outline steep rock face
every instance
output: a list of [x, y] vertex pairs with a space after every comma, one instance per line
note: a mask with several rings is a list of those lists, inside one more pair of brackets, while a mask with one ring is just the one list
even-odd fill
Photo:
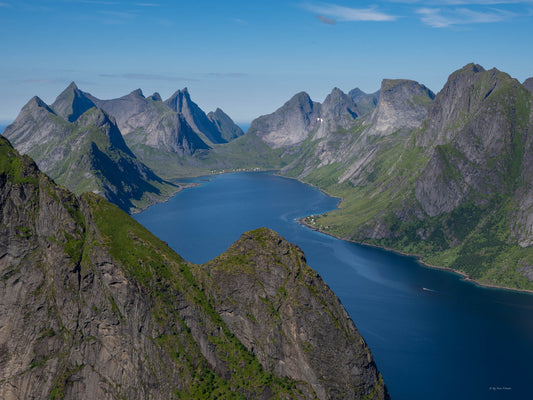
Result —
[[145, 127], [152, 120], [159, 115], [158, 110], [154, 107], [152, 102], [158, 102], [150, 98], [151, 102], [146, 99], [139, 88], [129, 94], [117, 99], [105, 100], [101, 100], [87, 94], [98, 107], [104, 110], [115, 118], [122, 134], [125, 136], [141, 127]]
[[312, 179], [313, 175], [325, 175], [317, 170], [328, 168], [325, 180], [342, 184], [349, 181], [355, 186], [369, 184], [369, 180], [378, 173], [371, 165], [374, 158], [380, 148], [392, 146], [394, 141], [403, 140], [391, 134], [400, 133], [404, 138], [412, 130], [420, 125], [425, 116], [434, 96], [432, 92], [423, 85], [407, 80], [383, 80], [380, 92], [369, 95], [358, 89], [352, 90], [348, 96], [338, 89], [334, 89], [321, 106], [319, 123], [311, 142], [306, 142], [298, 151], [294, 151], [297, 155], [293, 161], [283, 168], [281, 172], [303, 179]]
[[334, 88], [321, 105], [320, 112], [319, 122], [316, 134], [313, 137], [313, 139], [319, 139], [327, 136], [327, 135], [340, 129], [348, 129], [354, 125], [355, 119], [359, 116], [359, 112], [352, 98], [337, 88]]
[[351, 97], [335, 87], [322, 104], [313, 102], [307, 93], [303, 92], [297, 94], [275, 112], [258, 118], [251, 123], [249, 133], [259, 137], [272, 148], [287, 148], [300, 145], [308, 138], [314, 141], [323, 139], [340, 130], [347, 130], [353, 127], [357, 118], [361, 114]]
[[[217, 311], [242, 343], [255, 355], [267, 371], [299, 381], [308, 382], [317, 394], [319, 399], [386, 398], [387, 394], [368, 348], [341, 304], [317, 273], [310, 269], [305, 263], [303, 252], [297, 247], [288, 243], [273, 231], [264, 228], [245, 234], [222, 255], [196, 271], [206, 289], [208, 296], [214, 300]], [[325, 359], [334, 363], [324, 363]], [[332, 331], [329, 327], [336, 326]]]
[[222, 134], [214, 123], [212, 122], [198, 105], [191, 100], [187, 87], [182, 90], [176, 91], [170, 98], [165, 101], [165, 104], [173, 110], [183, 115], [188, 124], [192, 127], [194, 131], [205, 136], [214, 144], [227, 142], [227, 140], [223, 138]]
[[[529, 116], [529, 95], [519, 82], [495, 69], [488, 71], [479, 66], [471, 64], [451, 75], [443, 89], [438, 95], [430, 111], [423, 131], [418, 136], [418, 143], [424, 146], [432, 146], [429, 150], [432, 154], [429, 162], [416, 184], [416, 197], [426, 213], [431, 216], [451, 211], [465, 200], [473, 196], [480, 201], [497, 193], [505, 193], [513, 190], [517, 179], [529, 178], [529, 173], [520, 177]], [[441, 182], [440, 190], [435, 190], [435, 181]]]
[[[352, 154], [352, 164], [340, 160], [307, 175], [310, 182], [333, 193], [343, 195], [342, 210], [309, 222], [315, 226], [327, 227], [328, 232], [346, 238], [396, 249], [402, 252], [421, 255], [427, 263], [460, 271], [479, 281], [502, 286], [529, 289], [533, 287], [529, 266], [533, 264], [533, 151], [531, 134], [533, 127], [532, 94], [518, 81], [495, 69], [487, 71], [478, 65], [469, 64], [450, 75], [446, 84], [434, 99], [424, 120], [417, 129], [398, 135], [371, 135], [376, 129], [364, 122], [362, 132], [352, 144], [341, 148], [338, 154]], [[348, 147], [349, 152], [341, 150]]]
[[348, 94], [352, 99], [355, 104], [360, 115], [364, 115], [367, 114], [375, 109], [378, 103], [380, 95], [380, 91], [379, 90], [373, 93], [368, 94], [359, 89], [360, 88], [355, 88], [348, 92]]
[[73, 81], [57, 98], [51, 106], [55, 113], [70, 122], [73, 122], [88, 110], [93, 107], [95, 107], [95, 103], [83, 92], [79, 89]]
[[[41, 100], [37, 95], [29, 101], [23, 108], [13, 123], [4, 130], [3, 135], [9, 139], [17, 148], [21, 153], [26, 154], [36, 149], [47, 149], [48, 155], [42, 162], [41, 168], [45, 171], [49, 170], [58, 160], [65, 158], [65, 150], [57, 145], [71, 132], [70, 126]], [[37, 154], [32, 154], [33, 157], [39, 158]]]
[[224, 140], [228, 142], [243, 135], [244, 133], [240, 127], [236, 125], [233, 121], [224, 111], [218, 108], [213, 112], [207, 113], [207, 118], [214, 124]]
[[67, 110], [81, 110], [77, 105], [77, 97], [70, 96], [73, 102], [72, 108], [65, 106], [67, 94], [82, 93], [71, 85], [58, 99], [54, 104], [66, 117], [75, 115], [75, 121], [71, 122], [58, 115], [38, 98], [34, 98], [24, 107], [14, 123], [5, 129], [4, 136], [11, 140], [17, 149], [35, 159], [40, 168], [58, 182], [78, 194], [87, 191], [98, 193], [127, 211], [132, 212], [143, 206], [165, 198], [177, 191], [178, 187], [162, 180], [136, 158], [126, 144], [113, 118], [94, 106], [81, 115]]
[[304, 92], [300, 92], [294, 96], [274, 113], [260, 117], [254, 120], [249, 128], [248, 133], [256, 135], [271, 147], [276, 148], [291, 146], [301, 143], [307, 138], [312, 130], [316, 129], [320, 122], [320, 104], [312, 101], [308, 94]]
[[376, 108], [367, 124], [372, 127], [368, 134], [383, 135], [387, 135], [399, 131], [408, 131], [418, 127], [427, 114], [429, 106], [435, 95], [425, 86], [413, 81], [407, 80], [393, 80], [385, 79], [382, 83], [379, 100]]
[[[214, 308], [219, 306], [206, 296], [191, 272], [208, 268], [188, 265], [166, 246], [119, 209], [91, 193], [77, 198], [42, 174], [28, 157], [21, 157], [4, 138], [0, 138], [0, 271], [2, 278], [0, 295], [0, 397], [7, 400], [25, 398], [101, 399], [196, 398], [207, 395], [228, 398], [233, 394], [255, 399], [316, 398], [311, 382], [297, 382], [266, 372], [252, 354], [244, 348]], [[257, 242], [244, 241], [249, 249], [264, 246], [265, 242], [276, 238], [269, 232], [250, 233]], [[384, 398], [387, 394], [379, 378], [366, 398]], [[323, 327], [326, 337], [310, 335], [309, 343], [329, 343], [328, 333], [337, 329], [333, 323], [329, 329]], [[372, 359], [361, 341], [352, 341], [347, 352], [362, 348], [361, 358]], [[269, 246], [272, 259], [282, 257], [286, 244], [277, 249], [277, 242]], [[230, 254], [226, 260], [230, 265], [240, 265], [243, 254]], [[298, 305], [294, 314], [306, 312], [305, 305]], [[330, 295], [318, 287], [319, 295], [328, 300]], [[332, 316], [337, 314], [339, 305], [333, 301]], [[326, 359], [323, 363], [334, 365], [335, 359]], [[313, 273], [306, 272], [313, 280], [320, 281]], [[263, 337], [249, 338], [259, 343]], [[341, 326], [351, 325], [342, 319]], [[363, 392], [353, 398], [362, 398]]]
[[149, 163], [150, 159], [146, 147], [165, 153], [171, 153], [182, 157], [191, 155], [200, 150], [208, 149], [209, 147], [197, 134], [182, 115], [175, 112], [163, 103], [158, 93], [145, 99], [140, 89], [118, 99], [106, 100], [95, 100], [96, 103], [110, 114], [115, 116], [127, 143], [143, 161]]

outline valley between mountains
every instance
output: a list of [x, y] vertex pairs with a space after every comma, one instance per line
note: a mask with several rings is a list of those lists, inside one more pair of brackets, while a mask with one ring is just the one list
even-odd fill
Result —
[[37, 97], [31, 100], [4, 134], [18, 150], [33, 157], [41, 169], [59, 183], [79, 194], [86, 191], [98, 193], [128, 212], [136, 212], [155, 202], [164, 200], [180, 189], [177, 178], [236, 170], [276, 170], [282, 175], [299, 179], [343, 199], [339, 210], [304, 220], [309, 226], [340, 238], [387, 248], [419, 256], [424, 263], [457, 271], [483, 284], [526, 290], [533, 290], [533, 215], [532, 134], [533, 118], [531, 78], [521, 83], [497, 69], [485, 70], [481, 65], [469, 64], [451, 74], [442, 90], [436, 94], [423, 85], [411, 80], [383, 80], [380, 90], [370, 94], [354, 89], [346, 93], [335, 87], [322, 103], [315, 102], [304, 92], [296, 94], [277, 110], [254, 120], [246, 134], [220, 109], [207, 114], [193, 101], [187, 89], [179, 90], [166, 101], [157, 93], [147, 97], [138, 89], [118, 99], [100, 100], [71, 84], [50, 107]]

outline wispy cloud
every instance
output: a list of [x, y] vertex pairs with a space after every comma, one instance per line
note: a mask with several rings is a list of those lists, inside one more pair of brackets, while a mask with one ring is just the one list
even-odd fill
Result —
[[161, 4], [153, 3], [135, 3], [135, 5], [143, 7], [159, 7], [160, 5]]
[[112, 74], [109, 73], [105, 74], [106, 73], [98, 75], [103, 78], [134, 80], [136, 81], [141, 80], [167, 81], [171, 82], [182, 81], [193, 81], [197, 80], [193, 78], [188, 78], [158, 74], [134, 73]]
[[329, 18], [323, 15], [317, 15], [317, 17], [322, 23], [330, 25], [335, 25], [337, 20]]
[[372, 21], [379, 22], [396, 20], [398, 16], [385, 13], [378, 10], [377, 7], [361, 8], [355, 8], [340, 6], [341, 5], [318, 3], [320, 4], [309, 4], [307, 3], [302, 6], [308, 10], [315, 13], [319, 16], [325, 17], [332, 21]]
[[206, 77], [225, 78], [243, 78], [248, 76], [248, 74], [240, 72], [213, 72], [209, 73], [206, 73], [202, 75]]
[[85, 4], [104, 5], [118, 5], [119, 3], [114, 1], [110, 1], [90, 0], [69, 0], [68, 2], [80, 3]]
[[468, 5], [489, 6], [511, 4], [529, 4], [533, 3], [533, 0], [389, 0], [387, 1], [395, 3], [412, 4], [420, 4], [422, 3], [426, 6], [457, 6], [462, 5], [466, 6]]
[[421, 8], [416, 11], [421, 17], [422, 22], [432, 27], [439, 28], [443, 28], [458, 25], [465, 25], [483, 23], [493, 23], [508, 20], [516, 16], [516, 14], [508, 11], [497, 9], [492, 9], [484, 11], [476, 11], [466, 8], [449, 9], [431, 8]]
[[9, 8], [13, 7], [11, 5], [11, 4], [0, 2], [0, 7]]
[[17, 81], [17, 83], [22, 84], [32, 84], [30, 85], [37, 84], [51, 84], [64, 83], [66, 79], [62, 78], [28, 78], [30, 79], [25, 79]]

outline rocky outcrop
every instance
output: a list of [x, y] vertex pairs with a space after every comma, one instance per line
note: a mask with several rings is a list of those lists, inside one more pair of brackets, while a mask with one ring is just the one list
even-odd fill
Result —
[[74, 122], [84, 113], [95, 106], [94, 102], [72, 82], [57, 98], [51, 106], [55, 113], [70, 122]]
[[[245, 294], [255, 301], [250, 309], [251, 316], [269, 317], [244, 337], [237, 319], [228, 318], [228, 293], [235, 289], [231, 280], [211, 281], [209, 275], [210, 266], [193, 266], [186, 263], [163, 243], [119, 209], [94, 194], [86, 194], [78, 198], [46, 177], [29, 158], [20, 156], [4, 138], [0, 138], [0, 350], [0, 397], [7, 400], [24, 398], [103, 399], [191, 398], [239, 396], [252, 399], [291, 399], [324, 398], [323, 394], [354, 393], [344, 398], [384, 399], [388, 396], [367, 348], [337, 300], [316, 274], [305, 265], [301, 252], [270, 231], [262, 230], [248, 233], [213, 265], [228, 265], [230, 277], [233, 266], [254, 274], [244, 275], [243, 288], [250, 288], [250, 276], [257, 276], [267, 286], [257, 293], [270, 304], [278, 304], [277, 293], [290, 301], [268, 316], [254, 292]], [[286, 376], [294, 375], [295, 366], [286, 371], [275, 366], [278, 360], [264, 355], [293, 355], [289, 348], [298, 351], [306, 369], [298, 374], [305, 379], [297, 382]], [[245, 348], [246, 343], [265, 343], [266, 336], [273, 325], [290, 335], [286, 345], [270, 343], [257, 352]], [[320, 374], [336, 370], [339, 361], [352, 369], [328, 382]], [[278, 322], [277, 313], [284, 319]]]
[[[139, 161], [126, 144], [113, 118], [102, 110], [93, 106], [78, 116], [85, 106], [92, 104], [80, 99], [85, 98], [83, 93], [72, 84], [58, 98], [54, 104], [57, 113], [36, 96], [22, 110], [14, 123], [7, 127], [4, 134], [19, 151], [34, 158], [41, 169], [58, 182], [78, 194], [89, 191], [99, 194], [129, 212], [133, 212], [154, 202], [163, 200], [178, 190], [177, 186], [164, 181], [145, 165]], [[71, 106], [66, 106], [69, 98], [72, 102]]]
[[308, 138], [313, 141], [322, 139], [339, 130], [346, 130], [354, 126], [355, 120], [361, 114], [352, 98], [335, 87], [322, 104], [313, 102], [307, 93], [303, 92], [297, 94], [272, 114], [262, 116], [253, 121], [248, 132], [259, 137], [272, 148], [290, 148], [301, 144]]
[[244, 133], [240, 127], [234, 123], [232, 119], [222, 110], [218, 108], [213, 112], [207, 113], [207, 118], [215, 125], [221, 136], [224, 140], [228, 142], [239, 137], [243, 135]]
[[182, 157], [191, 155], [198, 151], [209, 149], [208, 145], [204, 142], [187, 122], [183, 115], [175, 112], [165, 105], [157, 93], [146, 99], [139, 88], [128, 95], [118, 99], [106, 100], [93, 99], [96, 104], [110, 114], [117, 118], [117, 122], [126, 141], [135, 153], [145, 162], [150, 162], [148, 152], [143, 150], [147, 147], [163, 153], [170, 153]]
[[268, 145], [273, 148], [288, 147], [302, 143], [309, 136], [310, 132], [317, 128], [320, 123], [320, 104], [312, 101], [308, 94], [304, 92], [300, 92], [294, 96], [280, 108], [271, 114], [259, 117], [253, 121], [247, 133], [252, 134], [260, 138]]
[[527, 79], [522, 83], [523, 85], [523, 86], [531, 92], [533, 92], [533, 77]]
[[355, 119], [359, 116], [359, 112], [352, 98], [337, 88], [334, 88], [321, 105], [320, 110], [319, 123], [317, 128], [317, 132], [312, 136], [314, 140], [325, 137], [329, 134], [340, 129], [348, 129], [354, 125]]
[[367, 346], [339, 301], [316, 272], [306, 265], [303, 252], [297, 247], [288, 243], [273, 231], [263, 228], [245, 234], [222, 255], [195, 270], [209, 298], [213, 300], [216, 310], [235, 335], [258, 359], [266, 370], [277, 375], [309, 383], [320, 399], [350, 399], [371, 397], [385, 398], [387, 394], [380, 377]]
[[417, 137], [417, 142], [423, 146], [430, 146], [427, 151], [431, 153], [430, 160], [416, 183], [416, 197], [425, 212], [430, 216], [451, 211], [464, 201], [469, 200], [484, 202], [497, 193], [504, 194], [515, 189], [517, 180], [529, 181], [530, 174], [521, 167], [525, 155], [529, 157], [528, 151], [524, 155], [527, 127], [529, 123], [529, 95], [519, 82], [495, 69], [486, 72], [481, 66], [470, 64], [451, 75], [441, 92], [437, 95], [428, 115], [424, 128]]
[[400, 79], [394, 80], [386, 79], [382, 82], [378, 104], [371, 117], [366, 123], [369, 127], [368, 134], [375, 135], [388, 135], [395, 132], [401, 131], [406, 132], [418, 127], [427, 115], [429, 107], [434, 97], [433, 92], [424, 86], [414, 81]]
[[187, 87], [182, 90], [178, 90], [168, 99], [164, 102], [167, 106], [176, 112], [183, 115], [188, 124], [192, 127], [195, 132], [206, 137], [213, 144], [223, 143], [227, 142], [222, 133], [213, 121], [211, 121], [200, 107], [191, 100]]
[[358, 88], [356, 88], [349, 91], [348, 94], [352, 99], [358, 110], [360, 115], [364, 115], [367, 114], [375, 109], [378, 103], [380, 95], [380, 91], [379, 90], [373, 93], [368, 94], [364, 92]]

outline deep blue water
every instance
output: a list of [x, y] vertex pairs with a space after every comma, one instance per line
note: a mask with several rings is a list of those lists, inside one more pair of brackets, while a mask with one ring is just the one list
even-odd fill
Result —
[[195, 179], [203, 185], [182, 191], [166, 203], [156, 205], [136, 216], [137, 220], [166, 242], [187, 260], [197, 263], [208, 261], [222, 252], [245, 231], [263, 226], [273, 229], [304, 250], [309, 265], [318, 271], [340, 299], [373, 352], [375, 360], [383, 376], [393, 400], [460, 399], [533, 399], [533, 295], [502, 290], [481, 288], [462, 280], [458, 275], [421, 266], [413, 258], [332, 238], [299, 225], [295, 219], [303, 216], [325, 212], [336, 207], [338, 201], [305, 184], [266, 173], [240, 173]]

